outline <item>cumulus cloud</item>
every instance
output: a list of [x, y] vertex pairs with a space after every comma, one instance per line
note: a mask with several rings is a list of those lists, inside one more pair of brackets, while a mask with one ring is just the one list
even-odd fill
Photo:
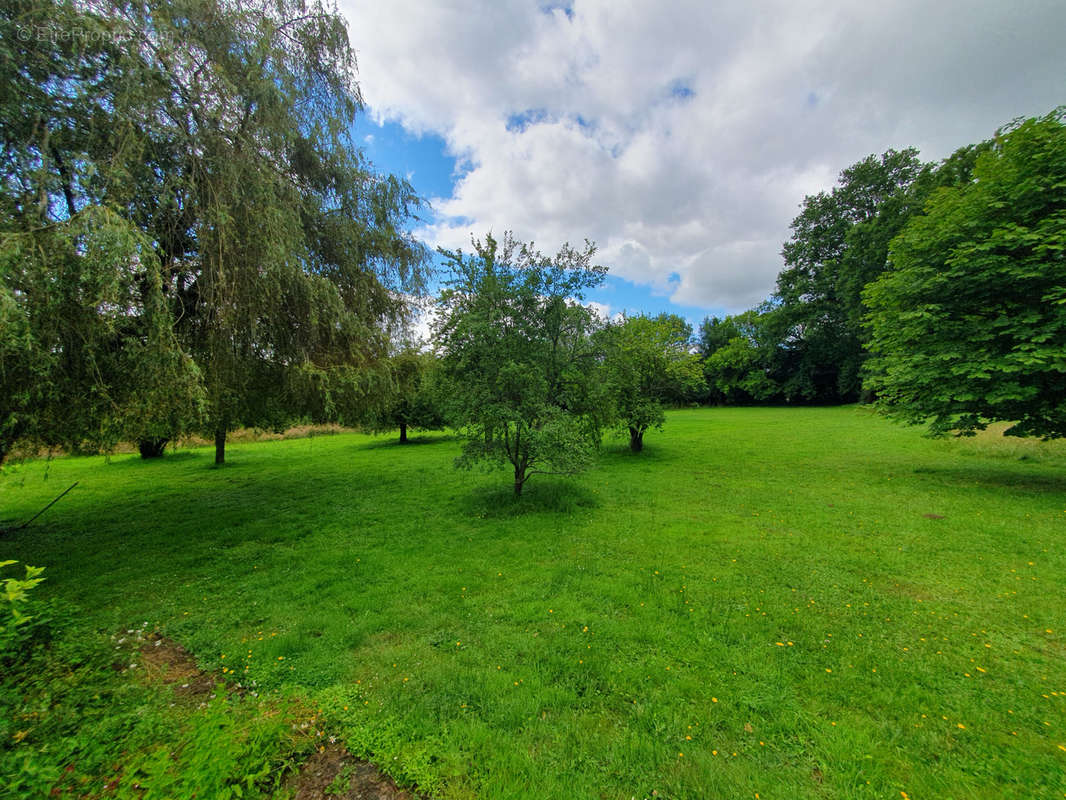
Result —
[[1066, 6], [1057, 0], [978, 4], [958, 0], [893, 2], [688, 2], [620, 4], [611, 0], [576, 0], [569, 5], [507, 0], [470, 4], [419, 0], [343, 0], [368, 105], [378, 119], [398, 121], [412, 132], [441, 134], [461, 168], [451, 196], [431, 199], [437, 216], [419, 233], [433, 245], [467, 247], [470, 233], [510, 230], [548, 252], [565, 241], [595, 240], [611, 273], [668, 294], [677, 304], [739, 311], [768, 296], [781, 265], [779, 252], [804, 196], [832, 186], [840, 170], [869, 154], [915, 144], [929, 160], [944, 157], [957, 147], [986, 138], [1011, 118], [1045, 113], [1061, 101], [1066, 55], [1058, 40], [1066, 22]]
[[621, 314], [617, 313], [612, 314], [610, 305], [594, 301], [583, 304], [592, 311], [595, 316], [602, 322], [620, 319]]

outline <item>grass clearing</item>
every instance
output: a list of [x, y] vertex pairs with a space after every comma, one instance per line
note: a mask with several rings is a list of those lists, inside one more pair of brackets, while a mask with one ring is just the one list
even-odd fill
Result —
[[[409, 445], [355, 434], [233, 445], [225, 468], [213, 469], [209, 449], [185, 449], [153, 462], [126, 455], [25, 463], [0, 477], [0, 518], [25, 520], [77, 479], [79, 486], [31, 527], [0, 539], [0, 556], [47, 567], [41, 591], [77, 605], [80, 630], [110, 633], [144, 621], [194, 652], [202, 667], [269, 691], [304, 693], [352, 751], [369, 756], [395, 777], [440, 798], [652, 797], [866, 798], [1066, 797], [1066, 450], [1061, 443], [1018, 442], [989, 434], [968, 440], [932, 441], [856, 407], [797, 409], [703, 409], [674, 412], [637, 456], [621, 440], [606, 443], [598, 468], [574, 479], [534, 478], [516, 504], [506, 474], [456, 473], [454, 440], [430, 434]], [[32, 731], [13, 748], [35, 746]]]

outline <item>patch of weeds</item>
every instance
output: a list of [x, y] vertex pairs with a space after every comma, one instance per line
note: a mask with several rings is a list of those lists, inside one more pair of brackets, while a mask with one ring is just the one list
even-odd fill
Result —
[[347, 766], [341, 770], [323, 791], [324, 795], [344, 795], [349, 789], [355, 770], [355, 766]]
[[226, 694], [220, 690], [198, 709], [181, 720], [174, 737], [140, 748], [125, 764], [126, 783], [145, 800], [179, 797], [245, 798], [266, 796], [271, 798], [280, 786], [281, 778], [297, 757], [310, 749], [310, 737], [296, 733], [285, 717], [263, 701]]
[[11, 798], [108, 796], [144, 800], [180, 797], [239, 798], [272, 797], [299, 760], [313, 748], [312, 733], [294, 722], [306, 714], [294, 702], [239, 695], [221, 683], [199, 704], [179, 703], [178, 688], [144, 679], [142, 646], [153, 640], [143, 626], [111, 639], [75, 628], [73, 613], [29, 595], [40, 579], [40, 570], [29, 570], [27, 579], [7, 579], [0, 614], [0, 655], [4, 668], [0, 673], [0, 781]]

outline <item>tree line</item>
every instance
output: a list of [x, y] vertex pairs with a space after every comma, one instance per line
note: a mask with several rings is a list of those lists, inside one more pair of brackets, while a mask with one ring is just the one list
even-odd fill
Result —
[[775, 293], [759, 306], [736, 316], [704, 319], [697, 337], [708, 387], [707, 403], [843, 403], [875, 399], [886, 412], [909, 423], [930, 423], [931, 433], [974, 433], [993, 421], [1012, 421], [1011, 434], [1053, 437], [1066, 435], [1066, 321], [1064, 244], [1066, 233], [1066, 112], [1062, 108], [1045, 116], [1009, 123], [990, 140], [961, 148], [938, 164], [922, 162], [915, 148], [872, 155], [842, 171], [834, 189], [806, 197], [782, 251], [785, 267], [779, 274]]

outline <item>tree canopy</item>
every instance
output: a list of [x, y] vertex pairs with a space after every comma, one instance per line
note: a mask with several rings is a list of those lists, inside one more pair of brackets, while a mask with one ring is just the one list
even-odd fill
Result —
[[781, 397], [781, 383], [786, 369], [789, 352], [782, 344], [781, 318], [772, 303], [766, 302], [755, 308], [712, 324], [704, 323], [701, 351], [704, 355], [703, 368], [711, 402], [737, 404], [779, 401]]
[[923, 213], [923, 202], [938, 188], [968, 182], [977, 157], [991, 145], [986, 142], [961, 148], [937, 165], [922, 163], [913, 147], [869, 156], [842, 171], [837, 185], [830, 191], [805, 197], [801, 212], [792, 222], [792, 235], [781, 251], [786, 267], [779, 273], [776, 294], [755, 308], [733, 317], [704, 319], [699, 335], [710, 402], [740, 403], [751, 402], [822, 403], [848, 402], [872, 396], [872, 390], [863, 384], [863, 365], [868, 357], [869, 331], [862, 326], [867, 307], [862, 290], [888, 268], [888, 244], [912, 218]]
[[868, 382], [889, 414], [910, 423], [930, 423], [930, 432], [971, 434], [996, 420], [1013, 422], [1007, 433], [1020, 436], [1066, 437], [1066, 116], [1064, 109], [1044, 117], [1016, 123], [998, 132], [991, 147], [977, 156], [971, 181], [939, 189], [929, 198], [924, 215], [913, 218], [891, 244], [891, 269], [868, 287], [864, 296], [871, 309], [867, 319], [874, 358], [870, 363]]
[[692, 335], [691, 326], [677, 315], [661, 314], [655, 317], [635, 316], [607, 325], [600, 334], [604, 352], [604, 383], [616, 422], [629, 434], [630, 448], [636, 453], [643, 449], [643, 437], [649, 428], [660, 428], [665, 421], [664, 404], [693, 398], [703, 391], [704, 383], [699, 356], [689, 351]]
[[781, 386], [784, 397], [820, 402], [858, 399], [861, 386], [860, 368], [865, 356], [861, 292], [865, 285], [885, 269], [889, 241], [920, 205], [921, 192], [912, 190], [931, 167], [919, 161], [917, 149], [909, 148], [900, 151], [890, 150], [879, 156], [872, 155], [842, 171], [837, 187], [805, 198], [802, 212], [792, 221], [792, 235], [781, 251], [786, 265], [777, 278], [777, 294], [781, 301], [777, 313], [792, 362]]
[[[215, 434], [221, 461], [226, 431], [239, 424], [276, 425], [296, 417], [351, 418], [372, 409], [388, 393], [388, 329], [404, 315], [402, 291], [419, 289], [427, 252], [406, 230], [419, 204], [409, 184], [373, 172], [350, 138], [352, 122], [362, 106], [343, 18], [320, 0], [97, 3], [86, 5], [26, 0], [6, 5], [0, 20], [10, 34], [16, 24], [34, 30], [84, 30], [85, 37], [0, 37], [4, 136], [2, 147], [0, 346], [7, 356], [2, 376], [8, 399], [0, 435], [63, 444], [84, 440], [105, 446], [116, 437], [162, 436], [197, 425]], [[58, 426], [54, 407], [74, 408]]]
[[365, 427], [372, 431], [383, 432], [399, 429], [399, 443], [408, 443], [408, 429], [437, 430], [442, 429], [446, 422], [444, 412], [445, 403], [440, 386], [438, 360], [430, 353], [421, 352], [413, 347], [408, 347], [394, 354], [389, 361], [394, 389], [389, 399], [377, 414], [372, 416]]
[[449, 417], [464, 436], [463, 454], [456, 464], [467, 468], [479, 462], [509, 463], [513, 468], [515, 496], [521, 494], [525, 482], [534, 474], [571, 474], [587, 467], [599, 440], [604, 403], [597, 401], [596, 354], [590, 335], [596, 320], [592, 311], [581, 304], [585, 291], [601, 283], [607, 270], [591, 263], [596, 248], [588, 242], [581, 251], [566, 245], [553, 257], [544, 256], [530, 244], [520, 244], [507, 232], [501, 241], [488, 234], [484, 241], [473, 240], [474, 252], [440, 251], [452, 274], [441, 294], [435, 334], [450, 398]]

